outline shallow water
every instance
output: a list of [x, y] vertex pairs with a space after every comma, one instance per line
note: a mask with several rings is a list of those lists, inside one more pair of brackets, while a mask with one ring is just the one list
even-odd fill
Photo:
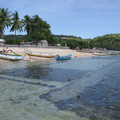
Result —
[[120, 65], [119, 56], [115, 56], [111, 57], [100, 57], [78, 58], [67, 61], [61, 62], [57, 62], [53, 60], [44, 60], [34, 62], [24, 61], [14, 62], [0, 63], [0, 120], [13, 120], [11, 119], [20, 120], [63, 120], [119, 120], [120, 118], [120, 75], [119, 73], [120, 69]]

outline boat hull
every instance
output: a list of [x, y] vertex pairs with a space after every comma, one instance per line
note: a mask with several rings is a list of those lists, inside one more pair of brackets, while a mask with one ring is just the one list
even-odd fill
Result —
[[15, 55], [5, 54], [1, 54], [0, 52], [0, 59], [8, 60], [17, 61], [25, 59], [24, 58], [24, 56], [20, 55]]
[[108, 54], [104, 53], [93, 53], [93, 55], [100, 56], [106, 56]]
[[40, 57], [52, 58], [56, 56], [56, 54], [43, 53], [32, 52], [30, 51], [26, 51], [27, 54], [31, 56]]
[[72, 55], [70, 53], [69, 55], [63, 56], [59, 56], [59, 55], [54, 58], [57, 60], [68, 60], [72, 58]]

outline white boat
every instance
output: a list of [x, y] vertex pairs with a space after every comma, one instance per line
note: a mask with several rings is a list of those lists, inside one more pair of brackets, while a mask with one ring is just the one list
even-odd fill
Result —
[[41, 57], [52, 58], [56, 56], [57, 54], [44, 53], [35, 52], [29, 51], [25, 51], [28, 55], [32, 56]]
[[114, 55], [114, 52], [110, 51], [105, 51], [107, 52], [94, 52], [93, 55], [99, 56], [103, 56]]
[[24, 58], [25, 57], [21, 55], [17, 55], [7, 54], [0, 53], [0, 59], [9, 60], [18, 61], [19, 60], [23, 60]]
[[106, 56], [108, 54], [104, 53], [99, 53], [95, 52], [94, 54], [93, 52], [93, 55], [102, 56]]

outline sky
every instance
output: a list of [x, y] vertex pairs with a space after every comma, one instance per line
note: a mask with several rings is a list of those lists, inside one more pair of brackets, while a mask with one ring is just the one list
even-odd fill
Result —
[[[108, 34], [120, 33], [120, 0], [0, 0], [0, 8], [7, 8], [13, 13], [17, 11], [19, 14], [21, 20], [26, 15], [32, 16], [37, 15], [44, 20], [51, 26], [51, 30], [52, 34], [59, 35], [71, 35], [83, 38], [92, 38]], [[14, 34], [6, 30], [5, 34]], [[24, 33], [19, 33], [22, 34], [26, 34]]]

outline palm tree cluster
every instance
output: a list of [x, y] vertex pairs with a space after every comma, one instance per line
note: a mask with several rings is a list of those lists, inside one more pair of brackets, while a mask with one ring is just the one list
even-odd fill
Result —
[[49, 39], [51, 35], [50, 26], [46, 21], [44, 21], [37, 15], [31, 17], [27, 15], [25, 15], [23, 19], [20, 20], [18, 12], [12, 13], [8, 9], [0, 8], [0, 38], [3, 38], [4, 33], [6, 29], [10, 28], [10, 32], [15, 32], [15, 36], [17, 31], [21, 32], [23, 31], [27, 33], [28, 40], [29, 39], [33, 40], [32, 41], [36, 40], [37, 41], [43, 39]]
[[26, 15], [24, 17], [23, 24], [25, 28], [24, 30], [27, 32], [27, 36], [33, 40], [37, 40], [36, 41], [44, 39], [49, 39], [51, 35], [50, 26], [47, 22], [42, 20], [38, 15], [36, 15], [31, 18], [30, 16]]

